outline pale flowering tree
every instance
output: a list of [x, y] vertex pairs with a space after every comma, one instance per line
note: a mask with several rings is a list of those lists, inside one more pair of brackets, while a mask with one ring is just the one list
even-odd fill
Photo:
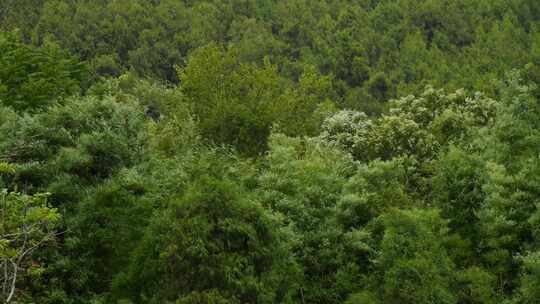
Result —
[[476, 128], [490, 124], [495, 116], [497, 109], [497, 102], [479, 93], [467, 94], [463, 89], [450, 94], [428, 86], [423, 93], [418, 96], [407, 96], [389, 102], [389, 110], [383, 116], [371, 118], [361, 112], [346, 110], [339, 111], [325, 120], [322, 127], [321, 139], [335, 144], [349, 152], [358, 160], [368, 161], [376, 159], [388, 160], [397, 157], [409, 156], [420, 159], [433, 159], [441, 147], [450, 142], [457, 142], [467, 138], [470, 132]]

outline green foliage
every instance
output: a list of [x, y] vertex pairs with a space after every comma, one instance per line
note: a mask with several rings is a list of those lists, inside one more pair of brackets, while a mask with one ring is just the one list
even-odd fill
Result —
[[195, 50], [211, 43], [237, 46], [242, 62], [259, 62], [266, 56], [279, 65], [281, 74], [296, 80], [306, 64], [316, 66], [319, 71], [336, 76], [333, 83], [343, 101], [357, 109], [380, 111], [377, 103], [404, 93], [416, 92], [427, 84], [439, 86], [445, 85], [450, 91], [461, 87], [492, 92], [492, 79], [503, 76], [506, 71], [530, 62], [538, 64], [534, 43], [537, 39], [534, 29], [539, 24], [535, 15], [538, 11], [537, 4], [529, 0], [474, 1], [460, 0], [451, 2], [427, 0], [371, 1], [350, 2], [346, 1], [215, 1], [97, 1], [91, 2], [64, 0], [5, 0], [0, 9], [3, 13], [0, 26], [5, 29], [20, 28], [25, 39], [40, 43], [50, 38], [88, 62], [95, 76], [118, 75], [130, 69], [138, 74], [178, 82], [174, 65], [184, 66], [190, 54]]
[[215, 290], [210, 290], [212, 291], [200, 293], [198, 292], [194, 292], [189, 295], [177, 300], [175, 304], [190, 304], [194, 303], [203, 304], [226, 304], [239, 303], [236, 301], [227, 299], [221, 296], [219, 292]]
[[68, 224], [73, 230], [68, 239], [70, 252], [74, 254], [73, 261], [91, 270], [92, 277], [86, 279], [85, 285], [89, 281], [94, 282], [92, 288], [96, 292], [105, 292], [110, 288], [109, 284], [113, 276], [123, 270], [129, 262], [130, 254], [142, 236], [149, 217], [152, 213], [152, 204], [147, 193], [151, 190], [152, 184], [148, 185], [140, 174], [133, 169], [127, 170], [122, 171], [111, 180], [99, 186], [90, 193], [86, 197], [77, 207], [76, 215], [71, 217]]
[[110, 96], [102, 99], [94, 97], [68, 98], [63, 105], [57, 104], [35, 115], [17, 114], [4, 108], [6, 114], [0, 126], [0, 145], [2, 149], [1, 156], [15, 165], [17, 170], [16, 179], [19, 184], [25, 184], [26, 189], [40, 188], [53, 183], [64, 174], [68, 174], [84, 182], [91, 182], [97, 179], [109, 177], [117, 168], [134, 162], [144, 136], [141, 132], [144, 123], [141, 109], [133, 101], [119, 102]]
[[501, 303], [494, 289], [496, 279], [494, 275], [479, 267], [474, 266], [464, 270], [457, 274], [456, 279], [459, 291], [458, 296], [460, 303]]
[[355, 294], [351, 295], [345, 303], [346, 304], [374, 304], [379, 303], [379, 302], [374, 295], [368, 292], [362, 292]]
[[540, 102], [540, 34], [540, 4], [533, 0], [364, 0], [360, 1], [254, 0], [132, 0], [0, 0], [0, 204], [0, 293], [8, 303], [195, 303], [208, 304], [273, 303], [448, 303], [538, 303], [540, 226]]
[[265, 140], [269, 133], [272, 121], [270, 110], [271, 102], [279, 95], [279, 89], [275, 67], [268, 64], [261, 69], [255, 66], [239, 64], [234, 49], [226, 52], [215, 46], [209, 46], [194, 53], [188, 66], [181, 73], [182, 91], [189, 103], [193, 104], [194, 112], [198, 117], [202, 135], [217, 144], [230, 144], [236, 147], [241, 151], [252, 155], [265, 149]]
[[345, 269], [349, 262], [343, 252], [343, 237], [333, 220], [340, 195], [346, 180], [353, 173], [354, 167], [352, 160], [341, 152], [315, 140], [303, 140], [276, 134], [271, 137], [270, 146], [271, 148], [266, 160], [268, 168], [259, 178], [260, 187], [263, 192], [263, 204], [268, 206], [283, 217], [283, 225], [292, 231], [292, 251], [304, 270], [304, 280], [296, 295], [297, 301], [303, 300], [313, 303], [339, 303], [350, 284], [354, 285], [358, 275], [355, 268]]
[[405, 186], [407, 176], [406, 167], [406, 163], [399, 159], [387, 162], [379, 161], [375, 161], [367, 165], [361, 165], [355, 175], [350, 178], [345, 185], [339, 205], [338, 221], [346, 230], [365, 227], [371, 221], [381, 215], [396, 207], [401, 208], [412, 206], [412, 200], [408, 195]]
[[38, 48], [23, 44], [16, 33], [10, 33], [0, 32], [0, 104], [11, 107], [18, 111], [35, 111], [43, 108], [53, 103], [56, 99], [69, 96], [80, 91], [80, 86], [84, 76], [84, 67], [74, 59], [69, 56], [56, 45], [52, 44], [46, 44], [42, 47]]
[[378, 158], [389, 159], [396, 157], [409, 156], [419, 159], [435, 158], [441, 147], [455, 141], [459, 142], [468, 136], [467, 132], [473, 128], [488, 124], [495, 111], [495, 101], [479, 93], [469, 97], [463, 90], [450, 94], [446, 94], [441, 90], [436, 90], [428, 86], [421, 95], [417, 97], [410, 95], [390, 102], [388, 113], [379, 117], [371, 118], [360, 112], [353, 112], [345, 110], [327, 118], [323, 125], [322, 139], [339, 145], [351, 152], [356, 159], [367, 161]]
[[457, 232], [464, 238], [471, 238], [478, 242], [478, 217], [477, 213], [482, 206], [482, 202], [485, 197], [483, 189], [483, 181], [485, 169], [484, 164], [480, 156], [468, 154], [467, 152], [451, 146], [447, 153], [441, 156], [437, 163], [436, 174], [433, 179], [434, 195], [434, 202], [441, 210], [442, 215], [450, 221], [449, 225], [453, 231]]
[[320, 75], [308, 66], [302, 75], [297, 90], [284, 86], [284, 80], [279, 77], [276, 66], [265, 60], [262, 67], [252, 64], [240, 63], [236, 48], [224, 50], [217, 46], [211, 45], [194, 51], [186, 68], [180, 70], [181, 90], [187, 101], [192, 105], [194, 113], [199, 121], [199, 126], [203, 136], [216, 144], [226, 144], [234, 146], [241, 152], [251, 156], [259, 154], [267, 149], [267, 140], [273, 124], [286, 126], [286, 132], [294, 135], [315, 134], [325, 114], [325, 105], [330, 112], [332, 105], [329, 99], [330, 79]]
[[10, 303], [25, 293], [27, 288], [25, 280], [40, 280], [46, 266], [35, 259], [35, 252], [55, 240], [56, 236], [54, 228], [60, 219], [60, 215], [55, 208], [51, 208], [47, 201], [48, 194], [37, 194], [32, 196], [15, 192], [10, 192], [6, 189], [2, 189], [0, 193], [0, 210], [2, 217], [0, 228], [0, 269], [2, 273], [0, 280], [2, 287], [0, 294], [3, 302]]
[[540, 296], [538, 287], [540, 275], [540, 260], [538, 252], [533, 252], [523, 258], [524, 268], [525, 272], [522, 278], [522, 283], [520, 291], [520, 297], [521, 303], [538, 303], [539, 298]]
[[450, 288], [453, 264], [448, 255], [444, 246], [444, 242], [447, 235], [446, 223], [436, 211], [412, 209], [413, 210], [393, 211], [382, 216], [383, 236], [379, 255], [375, 261], [382, 280], [379, 293], [385, 303], [456, 303], [456, 299]]
[[278, 228], [278, 221], [257, 202], [257, 197], [249, 194], [241, 184], [227, 176], [220, 175], [214, 166], [214, 172], [201, 172], [201, 175], [190, 180], [182, 194], [172, 197], [165, 208], [155, 214], [142, 241], [135, 252], [132, 262], [127, 272], [116, 280], [117, 292], [138, 301], [162, 302], [178, 299], [178, 303], [193, 301], [197, 303], [244, 303], [248, 302], [269, 303], [287, 303], [290, 298], [290, 284], [294, 283], [295, 269], [294, 262], [287, 253], [287, 245], [285, 236]]

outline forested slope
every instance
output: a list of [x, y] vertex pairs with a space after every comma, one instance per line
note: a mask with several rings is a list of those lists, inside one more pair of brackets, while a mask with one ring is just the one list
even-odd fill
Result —
[[6, 303], [191, 303], [210, 304], [277, 303], [327, 304], [440, 303], [456, 304], [493, 303], [524, 304], [540, 303], [540, 157], [540, 2], [533, 0], [355, 0], [256, 0], [200, 1], [176, 0], [2, 0], [0, 8], [0, 297]]

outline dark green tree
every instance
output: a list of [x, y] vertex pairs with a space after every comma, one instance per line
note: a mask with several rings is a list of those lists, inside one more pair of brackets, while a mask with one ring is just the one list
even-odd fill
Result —
[[23, 43], [18, 37], [16, 32], [12, 33], [0, 32], [0, 103], [5, 106], [9, 106], [18, 111], [37, 111], [44, 108], [58, 100], [79, 92], [81, 83], [84, 79], [84, 66], [57, 46], [53, 44], [46, 44], [42, 47], [34, 47]]

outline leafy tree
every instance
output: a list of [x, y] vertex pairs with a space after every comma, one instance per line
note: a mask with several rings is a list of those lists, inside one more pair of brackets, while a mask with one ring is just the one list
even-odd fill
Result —
[[[450, 147], [449, 151], [440, 157], [436, 165], [436, 174], [433, 178], [433, 186], [434, 202], [437, 207], [441, 209], [441, 215], [450, 220], [449, 226], [453, 232], [457, 232], [462, 238], [469, 239], [474, 243], [479, 242], [478, 224], [479, 225], [478, 213], [482, 206], [485, 196], [483, 185], [484, 179], [485, 165], [482, 158], [477, 155], [468, 153], [455, 147]], [[469, 253], [473, 258], [474, 256], [470, 251]]]
[[[26, 286], [22, 285], [25, 279], [39, 279], [45, 268], [41, 261], [35, 259], [35, 251], [54, 241], [57, 235], [54, 229], [60, 218], [56, 209], [50, 207], [47, 201], [47, 194], [37, 194], [32, 196], [2, 189], [0, 193], [0, 210], [2, 217], [0, 228], [0, 270], [2, 274], [0, 280], [2, 287], [0, 294], [4, 303], [11, 303], [24, 296]], [[4, 163], [0, 163], [0, 174], [13, 173], [15, 169]]]
[[332, 110], [332, 104], [327, 96], [331, 93], [324, 93], [330, 89], [330, 79], [317, 74], [312, 68], [307, 68], [299, 81], [298, 89], [288, 88], [278, 74], [276, 67], [265, 60], [262, 67], [252, 64], [245, 64], [238, 62], [237, 50], [233, 48], [226, 50], [211, 45], [194, 52], [187, 67], [180, 71], [181, 89], [188, 103], [192, 104], [194, 113], [199, 121], [200, 130], [203, 136], [216, 144], [230, 144], [246, 155], [256, 155], [266, 150], [268, 137], [273, 124], [286, 126], [287, 133], [298, 135], [315, 133], [326, 112]]
[[21, 42], [16, 33], [2, 33], [0, 35], [0, 104], [11, 107], [18, 111], [36, 111], [49, 105], [59, 98], [66, 97], [80, 91], [80, 85], [84, 78], [84, 66], [53, 44], [47, 44], [39, 48], [27, 45]]
[[[138, 301], [158, 302], [178, 300], [179, 304], [193, 301], [201, 303], [244, 303], [248, 302], [271, 303], [288, 303], [290, 299], [291, 284], [295, 283], [295, 264], [288, 254], [286, 236], [278, 227], [277, 219], [260, 205], [256, 196], [252, 195], [237, 181], [220, 173], [228, 171], [227, 167], [220, 169], [224, 164], [215, 163], [208, 170], [202, 172], [189, 181], [185, 191], [171, 198], [166, 207], [153, 217], [142, 241], [136, 250], [130, 266], [125, 274], [118, 277], [115, 282], [118, 295]], [[200, 161], [213, 161], [213, 157]]]
[[500, 295], [497, 294], [495, 286], [496, 282], [496, 277], [485, 269], [477, 266], [473, 266], [457, 273], [456, 277], [457, 289], [457, 295], [459, 303], [500, 303], [501, 300]]
[[292, 231], [294, 240], [292, 250], [303, 270], [304, 278], [299, 290], [295, 290], [297, 301], [304, 301], [312, 303], [339, 303], [349, 291], [350, 285], [354, 286], [358, 273], [354, 265], [347, 267], [350, 261], [344, 253], [343, 245], [344, 237], [333, 220], [337, 203], [346, 180], [354, 171], [354, 165], [348, 156], [337, 150], [313, 140], [304, 140], [287, 137], [281, 134], [273, 134], [270, 143], [271, 148], [266, 160], [268, 167], [259, 178], [260, 188], [264, 199], [263, 204], [282, 215], [284, 220], [283, 225]]
[[189, 103], [193, 104], [194, 112], [197, 116], [202, 135], [217, 144], [229, 144], [236, 147], [241, 151], [253, 155], [265, 149], [267, 137], [270, 131], [271, 120], [270, 106], [279, 93], [278, 77], [273, 66], [268, 64], [262, 68], [257, 68], [256, 66], [239, 64], [234, 50], [224, 51], [216, 46], [209, 46], [194, 53], [188, 66], [181, 73], [182, 91]]
[[[0, 234], [0, 295], [22, 303], [383, 303], [537, 303], [538, 277], [540, 166], [539, 48], [540, 4], [533, 0], [366, 0], [362, 1], [250, 0], [131, 0], [0, 0], [0, 168], [0, 180], [0, 201], [8, 215]], [[39, 245], [44, 245], [22, 256], [19, 247]], [[28, 235], [30, 243], [13, 238]]]
[[411, 210], [395, 211], [382, 215], [383, 234], [380, 247], [380, 252], [376, 261], [379, 277], [378, 293], [385, 303], [457, 303], [451, 288], [451, 278], [454, 266], [448, 255], [444, 246], [444, 242], [447, 235], [447, 230], [445, 220], [441, 219], [437, 211], [431, 210], [426, 210], [411, 209]]
[[407, 162], [403, 159], [396, 159], [388, 162], [378, 161], [371, 162], [367, 165], [360, 165], [355, 175], [350, 178], [345, 184], [343, 193], [338, 205], [339, 209], [337, 217], [339, 222], [346, 231], [363, 228], [376, 218], [388, 212], [393, 208], [410, 208], [413, 204], [412, 199], [408, 195], [406, 187], [407, 169]]
[[540, 267], [540, 263], [539, 259], [538, 252], [533, 252], [523, 258], [524, 270], [524, 274], [521, 285], [519, 299], [520, 303], [538, 303], [539, 295], [538, 285]]

